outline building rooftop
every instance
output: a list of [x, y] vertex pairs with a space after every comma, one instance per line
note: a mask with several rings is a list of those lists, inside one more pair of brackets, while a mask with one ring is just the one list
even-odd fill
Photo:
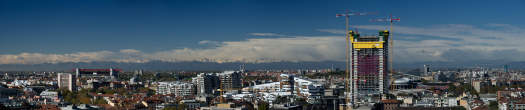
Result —
[[406, 84], [410, 82], [410, 79], [408, 78], [403, 77], [403, 78], [396, 79], [394, 82], [394, 84]]

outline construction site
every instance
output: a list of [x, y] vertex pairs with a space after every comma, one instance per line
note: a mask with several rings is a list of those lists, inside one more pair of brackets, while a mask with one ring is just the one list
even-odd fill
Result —
[[389, 30], [381, 30], [375, 35], [366, 35], [362, 36], [358, 31], [352, 31], [349, 27], [349, 17], [352, 16], [366, 15], [370, 13], [352, 13], [348, 12], [344, 14], [336, 14], [336, 18], [342, 16], [346, 18], [346, 27], [345, 31], [346, 37], [346, 51], [345, 49], [346, 57], [345, 84], [345, 98], [346, 104], [340, 105], [340, 109], [350, 109], [355, 108], [361, 105], [368, 105], [381, 102], [381, 100], [387, 99], [386, 95], [389, 89], [394, 89], [389, 87], [393, 82], [394, 78], [392, 77], [393, 71], [392, 65], [393, 59], [391, 56], [393, 55], [393, 40], [391, 35], [392, 25], [394, 21], [399, 21], [399, 18], [394, 18], [391, 16], [386, 19], [375, 19], [374, 21], [390, 22], [390, 26]]

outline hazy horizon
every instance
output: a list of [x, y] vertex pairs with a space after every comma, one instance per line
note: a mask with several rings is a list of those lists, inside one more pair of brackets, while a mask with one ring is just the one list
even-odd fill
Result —
[[525, 40], [521, 39], [525, 32], [524, 24], [521, 20], [525, 15], [519, 13], [525, 9], [525, 2], [519, 0], [474, 2], [460, 1], [407, 1], [403, 2], [393, 1], [334, 1], [326, 2], [304, 1], [170, 1], [29, 1], [0, 1], [0, 57], [0, 64], [30, 64], [104, 62], [127, 63], [145, 63], [154, 61], [171, 62], [204, 62], [227, 63], [233, 62], [252, 63], [295, 62], [344, 62], [344, 18], [335, 18], [334, 14], [343, 13], [348, 9], [361, 12], [374, 12], [374, 15], [364, 16], [351, 16], [351, 30], [357, 30], [363, 34], [373, 35], [387, 27], [386, 23], [369, 22], [370, 19], [386, 17], [390, 14], [401, 18], [401, 22], [395, 23], [393, 30], [394, 42], [394, 63], [444, 62], [461, 64], [465, 62], [485, 62], [492, 61], [496, 64], [525, 61]]

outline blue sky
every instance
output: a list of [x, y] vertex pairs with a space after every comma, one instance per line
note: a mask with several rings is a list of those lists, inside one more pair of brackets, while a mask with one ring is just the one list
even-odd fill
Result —
[[[391, 13], [402, 19], [396, 26], [400, 26], [399, 37], [400, 43], [414, 41], [425, 44], [429, 42], [456, 40], [468, 40], [464, 37], [483, 37], [471, 33], [479, 31], [515, 35], [523, 33], [525, 1], [514, 0], [496, 1], [465, 1], [451, 0], [429, 1], [412, 0], [402, 1], [355, 1], [349, 0], [327, 1], [279, 0], [242, 0], [232, 1], [220, 0], [201, 1], [197, 0], [183, 1], [165, 0], [161, 1], [149, 0], [94, 0], [76, 1], [64, 0], [54, 1], [32, 0], [0, 0], [0, 57], [5, 63], [80, 62], [79, 60], [94, 61], [120, 61], [143, 62], [152, 60], [179, 61], [219, 61], [256, 61], [266, 60], [275, 61], [317, 61], [312, 59], [340, 60], [340, 55], [325, 55], [322, 49], [340, 45], [311, 44], [320, 49], [316, 52], [302, 52], [298, 50], [309, 51], [309, 48], [304, 48], [302, 44], [279, 53], [260, 55], [268, 52], [255, 49], [255, 47], [272, 50], [264, 41], [292, 40], [279, 45], [287, 46], [286, 44], [307, 39], [321, 39], [343, 37], [340, 31], [344, 28], [344, 19], [335, 18], [335, 13], [341, 13], [348, 9], [369, 12], [378, 12], [375, 16], [359, 16], [351, 18], [351, 25], [362, 26], [362, 32], [375, 32], [383, 23], [370, 23], [368, 19], [383, 17]], [[446, 45], [445, 49], [438, 49], [434, 47], [413, 49], [401, 46], [401, 50], [415, 52], [428, 51], [437, 58], [412, 61], [450, 61], [455, 58], [443, 58], [445, 53], [453, 51], [453, 47], [461, 46], [460, 50], [464, 51], [487, 52], [492, 53], [501, 48], [477, 47], [472, 47], [471, 43], [476, 44], [481, 42], [456, 42], [455, 44], [437, 43]], [[235, 58], [227, 57], [233, 55], [217, 52], [227, 50], [233, 45], [250, 46], [252, 52], [234, 51], [230, 53], [249, 53]], [[308, 54], [304, 59], [287, 57], [285, 51]], [[524, 50], [514, 49], [509, 50], [520, 54]], [[431, 31], [436, 34], [425, 34], [425, 31]], [[461, 32], [445, 29], [461, 29]], [[493, 34], [484, 37], [498, 37]], [[512, 61], [522, 58], [505, 59]], [[39, 61], [43, 57], [50, 60]], [[449, 33], [453, 34], [440, 35], [439, 33]], [[504, 46], [500, 44], [486, 44], [491, 45]], [[516, 29], [507, 33], [508, 29]], [[217, 53], [222, 55], [207, 55]], [[91, 53], [96, 56], [86, 56]], [[328, 32], [319, 30], [333, 30]], [[327, 43], [333, 39], [327, 39]], [[494, 56], [486, 56], [490, 59]], [[510, 40], [515, 38], [506, 38]]]

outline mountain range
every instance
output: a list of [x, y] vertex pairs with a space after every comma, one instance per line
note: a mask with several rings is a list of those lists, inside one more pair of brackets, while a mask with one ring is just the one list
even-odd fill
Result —
[[[173, 62], [151, 61], [152, 62], [140, 63], [126, 63], [104, 62], [76, 63], [54, 63], [32, 64], [0, 64], [0, 71], [62, 71], [66, 72], [71, 71], [75, 68], [109, 68], [109, 67], [122, 69], [125, 71], [132, 71], [140, 69], [148, 71], [212, 71], [235, 70], [239, 70], [241, 65], [245, 65], [245, 70], [262, 70], [303, 69], [336, 69], [343, 70], [345, 66], [345, 62], [282, 62], [260, 63], [245, 63], [239, 62], [227, 63], [205, 62]], [[430, 62], [408, 63], [395, 63], [394, 68], [398, 71], [405, 71], [422, 68], [424, 64], [430, 64], [433, 69], [451, 69], [464, 68], [479, 67], [498, 68], [502, 68], [505, 64], [509, 65], [513, 69], [521, 69], [525, 66], [525, 62], [511, 62], [493, 63], [496, 61], [481, 61], [479, 62]]]

